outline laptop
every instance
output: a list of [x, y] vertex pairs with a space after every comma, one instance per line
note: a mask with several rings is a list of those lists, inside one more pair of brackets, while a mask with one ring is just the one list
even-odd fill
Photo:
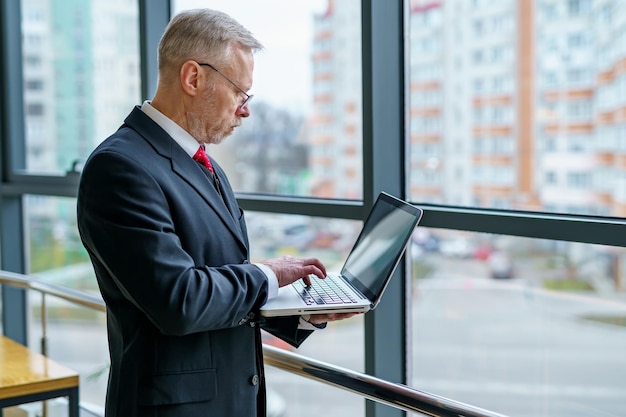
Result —
[[[312, 285], [308, 288], [301, 279], [289, 285], [279, 288], [278, 295], [261, 307], [261, 314], [266, 317], [312, 314], [321, 314], [347, 312], [366, 312], [375, 308], [378, 304], [406, 248], [412, 233], [422, 217], [423, 210], [382, 191], [373, 206], [356, 241], [339, 273], [330, 273], [323, 279], [311, 276]], [[322, 286], [322, 290], [317, 290], [317, 286]]]

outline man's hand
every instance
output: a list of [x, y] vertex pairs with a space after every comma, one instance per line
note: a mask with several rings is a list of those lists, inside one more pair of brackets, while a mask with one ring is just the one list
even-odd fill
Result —
[[307, 286], [311, 284], [309, 275], [315, 275], [320, 278], [325, 278], [327, 274], [326, 269], [319, 259], [315, 258], [297, 258], [290, 256], [282, 256], [284, 257], [274, 258], [261, 262], [270, 268], [275, 273], [278, 280], [279, 288], [290, 284], [302, 278]]
[[322, 324], [327, 322], [341, 320], [349, 318], [354, 316], [358, 314], [364, 314], [362, 313], [331, 313], [327, 314], [314, 314], [310, 315], [307, 319], [308, 322], [314, 324]]

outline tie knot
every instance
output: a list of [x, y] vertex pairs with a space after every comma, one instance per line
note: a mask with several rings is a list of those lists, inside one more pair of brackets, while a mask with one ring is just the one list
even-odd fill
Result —
[[206, 153], [203, 146], [200, 146], [196, 153], [194, 154], [193, 159], [197, 162], [204, 166], [206, 168], [212, 173], [214, 173], [213, 167], [211, 162]]

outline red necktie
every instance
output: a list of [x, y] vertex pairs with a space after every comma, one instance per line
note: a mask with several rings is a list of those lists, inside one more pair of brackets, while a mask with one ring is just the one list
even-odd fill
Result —
[[205, 167], [209, 170], [211, 174], [214, 174], [214, 170], [211, 162], [206, 153], [204, 149], [204, 146], [201, 145], [193, 157], [194, 160], [199, 163]]
[[206, 153], [203, 145], [201, 145], [193, 157], [194, 160], [204, 166], [210, 173], [213, 180], [213, 183], [219, 195], [222, 196], [219, 180], [215, 172], [211, 162]]

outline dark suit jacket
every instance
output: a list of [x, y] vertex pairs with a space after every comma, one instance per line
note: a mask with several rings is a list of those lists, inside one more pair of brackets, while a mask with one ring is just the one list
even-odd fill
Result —
[[260, 330], [260, 325], [297, 347], [311, 332], [297, 329], [297, 317], [262, 320], [257, 311], [267, 298], [267, 280], [260, 269], [249, 262], [248, 240], [244, 217], [222, 168], [213, 162], [223, 189], [224, 203], [199, 165], [164, 131], [137, 107], [131, 113], [117, 132], [103, 142], [90, 156], [82, 173], [77, 202], [78, 226], [82, 240], [91, 258], [100, 289], [107, 306], [107, 321], [111, 364], [106, 407], [107, 417], [164, 416], [186, 417], [191, 416], [265, 416], [265, 397]]

